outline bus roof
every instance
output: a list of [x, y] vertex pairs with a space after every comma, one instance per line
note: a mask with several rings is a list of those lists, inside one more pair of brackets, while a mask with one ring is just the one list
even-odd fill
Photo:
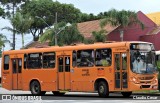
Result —
[[107, 48], [122, 47], [127, 46], [127, 44], [134, 43], [146, 43], [153, 44], [148, 42], [133, 41], [129, 42], [130, 41], [126, 41], [124, 42], [118, 42], [104, 43], [100, 42], [92, 44], [78, 44], [71, 46], [59, 46], [61, 47], [57, 46], [53, 46], [45, 48], [37, 48], [24, 49], [20, 50], [14, 50], [4, 51], [3, 54], [12, 54], [23, 53], [21, 54], [25, 53], [29, 53], [40, 52], [44, 51], [44, 49], [45, 49], [45, 52], [54, 51], [70, 50], [75, 50], [86, 49], [101, 48]]

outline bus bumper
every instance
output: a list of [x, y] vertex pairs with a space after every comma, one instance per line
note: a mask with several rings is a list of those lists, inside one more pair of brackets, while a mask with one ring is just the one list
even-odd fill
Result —
[[129, 89], [133, 91], [144, 90], [158, 90], [158, 83], [152, 84], [137, 84], [133, 82], [130, 82], [129, 88], [131, 88]]

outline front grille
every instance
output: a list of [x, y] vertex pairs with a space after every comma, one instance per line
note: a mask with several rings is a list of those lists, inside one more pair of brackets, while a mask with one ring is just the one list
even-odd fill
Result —
[[143, 83], [148, 84], [152, 82], [150, 81], [140, 81], [140, 83]]
[[150, 85], [143, 85], [140, 87], [145, 88], [150, 88]]
[[153, 76], [149, 76], [151, 77], [139, 77], [140, 80], [151, 80], [155, 77]]

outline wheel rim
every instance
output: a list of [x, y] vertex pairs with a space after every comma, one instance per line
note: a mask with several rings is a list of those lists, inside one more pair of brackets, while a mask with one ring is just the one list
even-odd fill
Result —
[[104, 86], [101, 85], [99, 88], [99, 92], [102, 93], [104, 93]]
[[33, 92], [36, 93], [40, 92], [39, 91], [39, 86], [36, 84], [34, 84], [33, 88]]
[[38, 92], [38, 86], [36, 84], [34, 87], [35, 92]]

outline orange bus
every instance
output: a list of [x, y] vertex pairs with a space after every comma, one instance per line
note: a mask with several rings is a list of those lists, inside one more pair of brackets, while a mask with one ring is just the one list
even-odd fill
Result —
[[155, 52], [154, 47], [152, 43], [144, 42], [113, 42], [111, 43], [103, 43], [87, 44], [68, 46], [61, 46], [63, 47], [55, 46], [47, 48], [36, 48], [19, 50], [15, 50], [7, 51], [3, 52], [2, 61], [2, 87], [9, 90], [17, 90], [30, 91], [34, 95], [43, 95], [47, 92], [52, 91], [54, 95], [62, 95], [66, 92], [98, 92], [99, 96], [103, 97], [107, 97], [110, 92], [121, 92], [123, 96], [127, 97], [131, 95], [132, 91], [143, 90], [158, 90], [158, 82], [157, 78], [158, 74], [155, 64]]

